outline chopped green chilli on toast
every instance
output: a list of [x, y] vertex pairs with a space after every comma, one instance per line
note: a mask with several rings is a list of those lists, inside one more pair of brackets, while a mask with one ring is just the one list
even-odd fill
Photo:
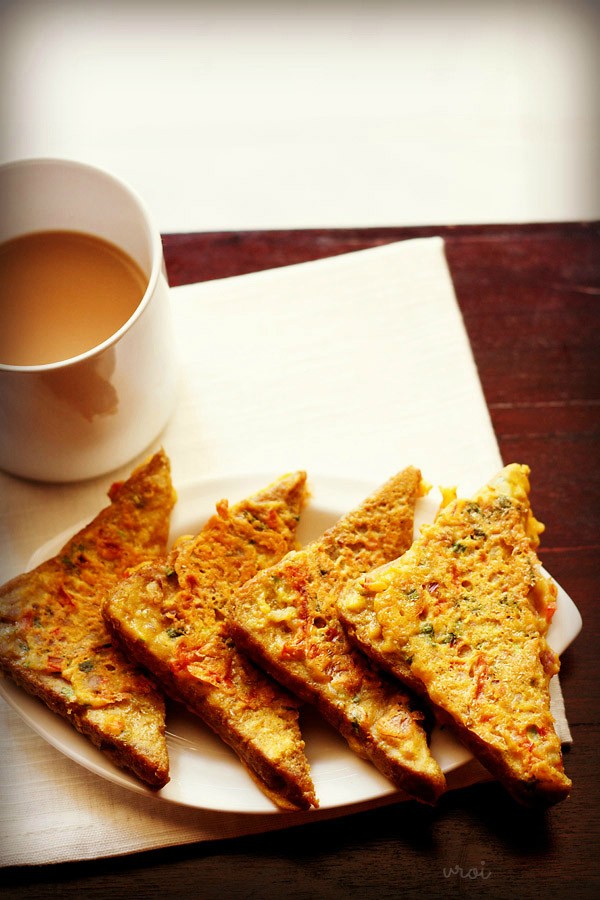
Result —
[[424, 527], [410, 550], [391, 564], [362, 577], [338, 598], [338, 612], [352, 640], [381, 666], [419, 692], [427, 696], [440, 717], [452, 727], [459, 738], [518, 801], [531, 806], [548, 806], [567, 797], [572, 783], [564, 774], [561, 747], [550, 708], [549, 680], [559, 670], [558, 658], [546, 643], [546, 633], [556, 606], [556, 586], [541, 574], [536, 551], [543, 526], [534, 519], [529, 502], [529, 468], [512, 463], [470, 499], [454, 499], [441, 509], [434, 523]]
[[279, 564], [258, 574], [237, 592], [232, 608], [231, 628], [236, 641], [269, 673], [305, 701], [314, 704], [324, 717], [339, 730], [355, 753], [371, 761], [397, 787], [425, 802], [433, 803], [445, 788], [445, 779], [436, 761], [430, 754], [421, 712], [400, 685], [374, 669], [368, 659], [349, 644], [336, 612], [337, 594], [350, 580], [404, 552], [412, 544], [415, 502], [423, 492], [420, 472], [411, 467], [397, 475], [308, 547], [288, 554]]
[[233, 749], [263, 792], [277, 805], [285, 809], [306, 809], [317, 804], [298, 720], [298, 701], [261, 671], [233, 644], [227, 620], [233, 592], [260, 570], [279, 561], [294, 546], [299, 517], [306, 500], [306, 476], [303, 471], [284, 476], [260, 492], [230, 507], [225, 500], [217, 504], [217, 511], [196, 536], [180, 538], [165, 561], [139, 568], [106, 599], [103, 612], [109, 628], [132, 657], [148, 669], [174, 699], [181, 701]]
[[132, 472], [125, 482], [112, 484], [109, 494], [111, 502], [91, 523], [79, 531], [56, 556], [0, 587], [0, 667], [24, 689], [42, 700], [51, 710], [63, 716], [119, 766], [130, 771], [156, 790], [168, 782], [168, 758], [165, 734], [165, 709], [163, 697], [154, 684], [114, 646], [101, 614], [102, 598], [128, 573], [147, 560], [165, 557], [171, 513], [175, 500], [168, 459], [162, 450]]

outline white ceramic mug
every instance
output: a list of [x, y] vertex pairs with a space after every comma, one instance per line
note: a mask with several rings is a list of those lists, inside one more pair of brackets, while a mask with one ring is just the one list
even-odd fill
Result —
[[37, 365], [0, 365], [0, 468], [14, 475], [44, 481], [76, 481], [107, 473], [132, 460], [157, 438], [175, 406], [178, 379], [167, 282], [160, 235], [141, 200], [128, 186], [106, 172], [81, 163], [51, 159], [31, 159], [0, 166], [0, 242], [36, 231], [76, 231], [94, 235], [121, 247], [141, 268], [148, 280], [144, 296], [130, 318], [109, 339], [79, 356], [53, 363]]

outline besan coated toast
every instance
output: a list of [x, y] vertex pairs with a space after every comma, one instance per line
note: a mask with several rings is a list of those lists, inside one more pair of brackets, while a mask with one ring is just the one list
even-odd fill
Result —
[[439, 716], [516, 799], [527, 805], [549, 805], [566, 798], [572, 784], [564, 773], [561, 748], [550, 709], [549, 682], [560, 666], [556, 655], [547, 644], [546, 634], [556, 606], [556, 586], [541, 573], [536, 551], [543, 526], [535, 520], [529, 504], [529, 467], [511, 464], [470, 499], [454, 499], [441, 509], [434, 523], [425, 527], [411, 548], [396, 561], [359, 579], [340, 596], [337, 609], [351, 639], [383, 667], [429, 699]]
[[100, 608], [105, 594], [144, 561], [163, 557], [167, 548], [171, 512], [175, 501], [168, 458], [162, 450], [134, 470], [126, 481], [113, 484], [109, 493], [111, 503], [69, 541], [56, 556], [0, 587], [0, 666], [14, 681], [72, 724], [117, 765], [130, 771], [155, 790], [168, 782], [168, 758], [165, 734], [165, 707], [162, 693], [115, 645], [105, 625]]
[[415, 501], [422, 493], [421, 474], [411, 466], [396, 476], [309, 546], [289, 554], [278, 564], [258, 574], [236, 593], [230, 621], [234, 638], [266, 671], [305, 701], [313, 704], [342, 735], [357, 754], [371, 761], [393, 784], [422, 801], [433, 803], [445, 787], [445, 779], [435, 759], [430, 755], [421, 709], [400, 685], [374, 669], [366, 657], [350, 644], [338, 618], [336, 604], [338, 593], [347, 583], [373, 567], [396, 557], [412, 544]]
[[217, 505], [217, 511], [196, 536], [179, 539], [165, 562], [142, 567], [120, 584], [104, 603], [104, 616], [109, 628], [130, 654], [147, 668], [173, 698], [182, 702], [233, 749], [263, 792], [277, 805], [286, 809], [306, 809], [317, 804], [299, 724], [299, 708], [296, 699], [262, 672], [236, 647], [227, 624], [232, 592], [260, 570], [279, 561], [294, 545], [299, 516], [306, 499], [306, 475], [302, 471], [283, 477], [256, 494], [231, 506], [224, 500]]

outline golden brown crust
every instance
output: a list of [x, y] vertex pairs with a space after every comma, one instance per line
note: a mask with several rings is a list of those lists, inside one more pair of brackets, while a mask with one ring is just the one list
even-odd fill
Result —
[[223, 500], [217, 506], [217, 512], [195, 537], [180, 538], [164, 564], [142, 567], [119, 586], [104, 604], [104, 615], [109, 627], [127, 649], [128, 653], [150, 670], [169, 693], [201, 718], [235, 751], [261, 789], [282, 809], [306, 809], [317, 804], [298, 722], [298, 703], [239, 652], [231, 638], [225, 618], [234, 589], [265, 567], [279, 560], [294, 544], [299, 515], [306, 499], [305, 472], [283, 477], [273, 485], [231, 507]]
[[315, 705], [326, 719], [341, 732], [355, 752], [373, 762], [397, 786], [426, 802], [434, 802], [446, 785], [443, 775], [429, 751], [422, 724], [423, 716], [405, 691], [375, 670], [365, 658], [350, 646], [336, 614], [336, 598], [343, 585], [373, 566], [394, 558], [412, 543], [415, 501], [423, 490], [419, 471], [411, 467], [401, 472], [307, 548], [287, 555], [279, 564], [257, 575], [237, 593], [232, 608], [231, 628], [236, 642], [250, 653], [263, 668], [302, 699]]
[[139, 466], [125, 482], [115, 483], [108, 492], [112, 502], [72, 538], [56, 556], [0, 587], [0, 666], [23, 688], [39, 698], [54, 712], [63, 716], [121, 767], [128, 769], [155, 789], [168, 782], [168, 759], [165, 735], [165, 710], [162, 695], [151, 681], [113, 646], [101, 615], [102, 595], [143, 561], [166, 553], [170, 515], [175, 500], [167, 456], [161, 451]]
[[338, 610], [351, 638], [392, 674], [428, 696], [432, 706], [476, 756], [522, 804], [547, 806], [567, 797], [571, 784], [563, 770], [561, 750], [550, 711], [549, 680], [558, 670], [558, 660], [546, 643], [545, 635], [556, 604], [556, 588], [541, 575], [535, 550], [542, 527], [533, 518], [529, 503], [528, 468], [512, 464], [469, 500], [451, 501], [405, 555], [388, 566], [371, 572], [349, 587], [338, 600]]

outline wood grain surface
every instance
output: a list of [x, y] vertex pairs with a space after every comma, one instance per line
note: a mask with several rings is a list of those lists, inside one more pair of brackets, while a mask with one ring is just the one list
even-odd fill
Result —
[[447, 258], [504, 461], [527, 462], [531, 467], [534, 511], [546, 525], [541, 554], [544, 564], [571, 595], [583, 614], [584, 630], [562, 659], [562, 684], [574, 742], [564, 761], [575, 786], [570, 800], [542, 814], [518, 808], [495, 783], [482, 785], [445, 796], [434, 810], [410, 803], [263, 836], [201, 844], [88, 863], [4, 870], [0, 883], [0, 896], [85, 898], [232, 898], [313, 900], [462, 897], [521, 898], [583, 898], [600, 896], [599, 688], [600, 436], [600, 223], [560, 223], [536, 225], [436, 227], [163, 235], [165, 257], [171, 285], [218, 278], [330, 256], [418, 236], [441, 235], [445, 238]]

